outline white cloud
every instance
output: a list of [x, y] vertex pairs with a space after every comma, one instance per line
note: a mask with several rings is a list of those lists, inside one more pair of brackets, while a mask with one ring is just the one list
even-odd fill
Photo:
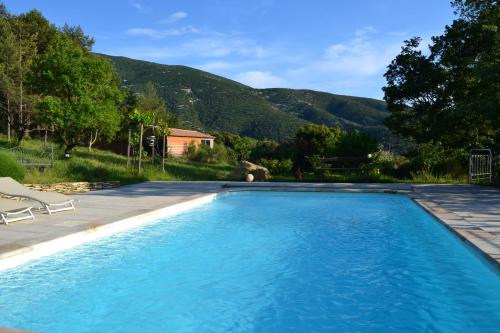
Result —
[[399, 51], [401, 43], [386, 43], [370, 38], [375, 33], [375, 29], [367, 27], [355, 32], [355, 37], [349, 41], [342, 43], [333, 44], [325, 49], [323, 57], [311, 65], [317, 70], [341, 74], [349, 74], [353, 76], [370, 76], [378, 74], [383, 70]]
[[234, 78], [235, 80], [255, 88], [265, 88], [278, 87], [282, 86], [286, 84], [285, 80], [279, 77], [268, 72], [258, 71], [248, 71], [237, 74]]
[[263, 46], [258, 45], [254, 40], [225, 35], [219, 35], [193, 39], [185, 43], [183, 46], [189, 53], [203, 57], [225, 57], [231, 55], [233, 55], [256, 58], [262, 58], [266, 56], [268, 52]]
[[[178, 44], [168, 41], [170, 45], [165, 45], [165, 41], [158, 45], [150, 45], [139, 47], [117, 50], [128, 56], [141, 59], [157, 61], [178, 58], [194, 57], [197, 58], [224, 58], [232, 56], [232, 63], [254, 60], [261, 60], [268, 59], [271, 54], [271, 52], [251, 39], [242, 38], [238, 36], [211, 33], [204, 32], [192, 27], [186, 27], [182, 29], [171, 29], [163, 30], [144, 28], [134, 28], [126, 31], [127, 34], [133, 36], [145, 36], [152, 39], [161, 40], [171, 36], [183, 35], [193, 33], [197, 33], [197, 37], [193, 38], [187, 38], [185, 41]], [[217, 67], [221, 68], [221, 63], [216, 64], [212, 64], [212, 68]]]
[[138, 1], [136, 0], [129, 0], [129, 5], [130, 5], [136, 9], [141, 11], [146, 10], [149, 8], [147, 7]]
[[176, 36], [201, 32], [198, 28], [191, 26], [185, 26], [185, 27], [166, 29], [139, 28], [132, 28], [127, 30], [125, 34], [132, 36], [144, 37], [148, 37], [154, 39], [162, 39], [171, 36]]
[[161, 24], [169, 24], [174, 23], [181, 20], [186, 18], [188, 15], [186, 12], [182, 11], [178, 11], [170, 15], [166, 18], [160, 21]]
[[235, 67], [234, 63], [225, 62], [221, 61], [212, 61], [214, 62], [209, 62], [195, 67], [205, 71], [216, 71], [229, 69]]

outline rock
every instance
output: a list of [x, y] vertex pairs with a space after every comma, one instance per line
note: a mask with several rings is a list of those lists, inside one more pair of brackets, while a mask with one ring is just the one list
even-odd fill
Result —
[[55, 192], [70, 194], [73, 193], [81, 193], [98, 190], [113, 188], [121, 186], [119, 181], [110, 181], [108, 182], [91, 182], [93, 183], [85, 182], [57, 183], [53, 184], [23, 184], [27, 187], [38, 191]]
[[235, 169], [233, 173], [233, 177], [238, 180], [246, 180], [249, 174], [253, 175], [255, 181], [264, 181], [270, 178], [271, 175], [268, 169], [262, 166], [246, 161], [242, 161], [239, 166]]

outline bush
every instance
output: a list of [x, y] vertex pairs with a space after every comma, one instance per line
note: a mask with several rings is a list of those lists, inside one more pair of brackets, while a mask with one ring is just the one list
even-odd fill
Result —
[[415, 149], [412, 163], [413, 165], [413, 169], [418, 172], [431, 173], [435, 175], [448, 174], [457, 177], [461, 176], [467, 173], [467, 165], [468, 153], [464, 150], [457, 149], [453, 150], [446, 149], [439, 143], [426, 143], [417, 145], [416, 149]]
[[17, 162], [14, 155], [4, 152], [0, 152], [0, 177], [10, 177], [16, 180], [21, 181], [23, 180], [25, 174], [25, 170], [24, 166]]
[[413, 159], [413, 163], [416, 170], [422, 171], [425, 173], [430, 173], [439, 165], [443, 163], [446, 159], [446, 155], [444, 147], [439, 143], [425, 143], [417, 145], [415, 151], [415, 155]]
[[409, 177], [411, 165], [410, 161], [407, 157], [389, 152], [384, 150], [380, 150], [373, 155], [373, 167], [378, 169], [382, 174], [400, 178]]
[[260, 159], [259, 164], [265, 167], [270, 171], [272, 175], [289, 176], [293, 173], [292, 172], [293, 163], [291, 159], [282, 160], [270, 159]]
[[349, 131], [341, 133], [339, 140], [333, 148], [332, 154], [336, 156], [354, 156], [358, 157], [365, 156], [376, 151], [377, 149], [377, 141], [368, 134], [364, 132], [354, 131]]
[[188, 159], [199, 162], [208, 163], [223, 163], [228, 162], [229, 158], [228, 153], [224, 145], [218, 144], [214, 144], [214, 148], [210, 148], [208, 145], [202, 144], [197, 148], [193, 143], [189, 145], [187, 155]]

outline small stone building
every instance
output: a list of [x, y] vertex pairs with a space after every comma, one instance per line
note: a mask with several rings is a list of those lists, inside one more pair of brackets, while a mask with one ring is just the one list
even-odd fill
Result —
[[174, 128], [170, 128], [170, 133], [167, 137], [167, 141], [168, 153], [171, 156], [182, 156], [187, 152], [189, 144], [193, 141], [198, 148], [202, 144], [208, 145], [212, 149], [214, 145], [214, 137], [208, 134], [192, 130], [187, 130]]

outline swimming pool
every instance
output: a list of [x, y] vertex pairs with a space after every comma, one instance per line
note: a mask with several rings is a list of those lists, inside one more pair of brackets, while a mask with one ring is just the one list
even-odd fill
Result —
[[0, 272], [0, 325], [44, 332], [252, 332], [423, 332], [497, 332], [500, 325], [500, 279], [498, 271], [405, 196], [392, 194], [356, 193], [266, 192], [248, 191], [219, 195], [213, 202], [147, 226], [125, 232], [38, 260], [8, 271]]

